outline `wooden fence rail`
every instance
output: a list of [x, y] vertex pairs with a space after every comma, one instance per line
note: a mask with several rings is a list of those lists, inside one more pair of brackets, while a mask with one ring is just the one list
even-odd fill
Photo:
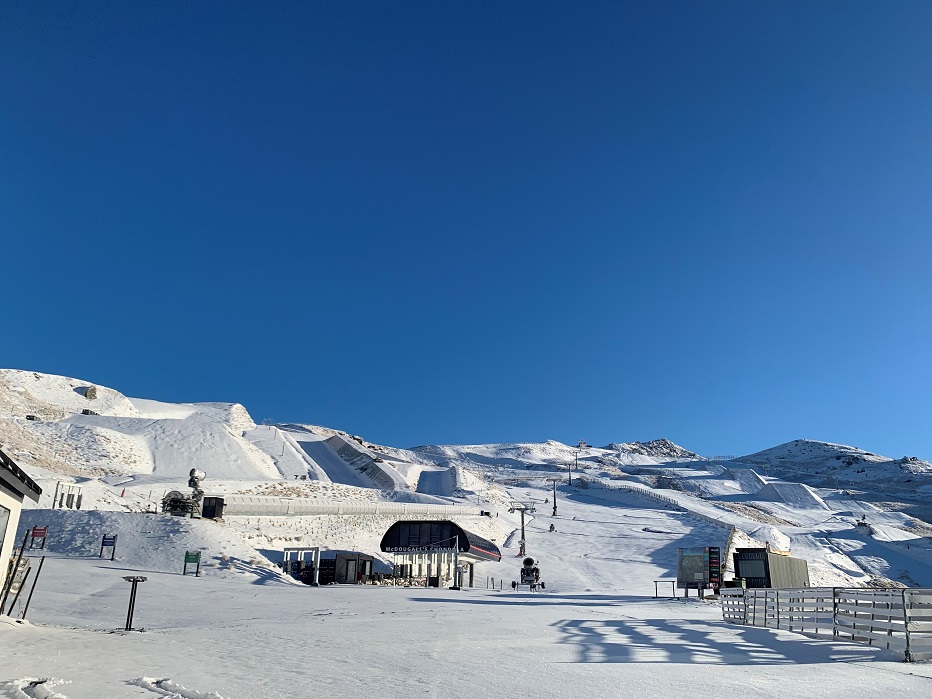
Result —
[[880, 647], [903, 654], [905, 661], [932, 660], [932, 589], [861, 589], [839, 588], [759, 589], [722, 588], [721, 593], [723, 619], [731, 623], [781, 629], [809, 635], [833, 637]]

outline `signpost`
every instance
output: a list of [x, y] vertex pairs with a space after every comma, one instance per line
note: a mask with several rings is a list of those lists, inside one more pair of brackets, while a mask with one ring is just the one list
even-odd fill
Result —
[[41, 539], [42, 543], [39, 549], [44, 549], [46, 545], [48, 529], [48, 526], [43, 527], [33, 526], [30, 533], [30, 542], [29, 547], [30, 549], [34, 548], [36, 539]]
[[195, 576], [199, 577], [200, 564], [201, 558], [201, 551], [185, 551], [183, 575], [187, 575], [187, 568], [189, 564], [196, 564]]
[[713, 589], [717, 591], [721, 586], [722, 581], [721, 572], [722, 568], [721, 553], [720, 547], [709, 547], [709, 582]]
[[721, 549], [718, 547], [678, 548], [677, 576], [676, 587], [680, 589], [685, 589], [688, 597], [688, 589], [697, 589], [701, 598], [706, 588], [716, 590], [721, 584]]
[[117, 539], [117, 535], [103, 535], [102, 540], [100, 551], [99, 558], [102, 558], [103, 554], [104, 547], [111, 547], [111, 561], [115, 560], [116, 544]]

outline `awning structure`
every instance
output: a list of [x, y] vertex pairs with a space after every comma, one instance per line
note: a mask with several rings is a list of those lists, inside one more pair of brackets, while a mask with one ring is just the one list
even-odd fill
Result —
[[458, 550], [459, 556], [471, 562], [482, 561], [500, 562], [501, 553], [496, 544], [473, 533], [448, 520], [397, 521], [388, 529], [382, 539], [381, 552], [396, 554], [410, 554], [450, 552]]
[[[462, 585], [474, 586], [474, 565], [481, 561], [499, 562], [502, 554], [494, 543], [462, 528], [453, 522], [446, 520], [413, 520], [396, 522], [384, 534], [381, 544], [381, 551], [393, 555], [393, 579], [407, 579], [406, 586], [444, 587], [450, 585], [452, 589], [461, 589]], [[468, 582], [463, 581], [467, 573]]]
[[22, 500], [25, 496], [37, 503], [43, 490], [6, 454], [0, 449], [0, 488], [6, 489], [15, 497]]

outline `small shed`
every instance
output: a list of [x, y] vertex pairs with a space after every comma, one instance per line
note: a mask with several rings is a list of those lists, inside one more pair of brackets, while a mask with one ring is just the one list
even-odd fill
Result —
[[204, 496], [202, 503], [202, 517], [208, 519], [222, 519], [224, 511], [225, 502], [223, 497], [209, 496]]
[[322, 551], [320, 555], [319, 584], [350, 584], [365, 583], [373, 575], [373, 565], [374, 557], [365, 553], [349, 551]]
[[26, 497], [38, 503], [42, 490], [7, 454], [0, 450], [0, 583], [5, 582], [23, 502]]
[[772, 552], [765, 548], [737, 548], [733, 556], [736, 579], [744, 579], [747, 588], [802, 588], [810, 586], [808, 571], [808, 565], [806, 560]]

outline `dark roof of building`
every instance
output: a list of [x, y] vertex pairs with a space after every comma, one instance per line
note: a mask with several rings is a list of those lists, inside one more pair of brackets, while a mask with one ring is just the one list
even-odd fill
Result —
[[414, 520], [395, 522], [386, 532], [381, 541], [381, 551], [388, 553], [428, 553], [434, 551], [452, 551], [455, 547], [461, 555], [478, 560], [497, 561], [501, 560], [501, 552], [494, 543], [462, 528], [449, 520]]
[[0, 450], [0, 481], [25, 496], [37, 503], [42, 490], [7, 454]]

